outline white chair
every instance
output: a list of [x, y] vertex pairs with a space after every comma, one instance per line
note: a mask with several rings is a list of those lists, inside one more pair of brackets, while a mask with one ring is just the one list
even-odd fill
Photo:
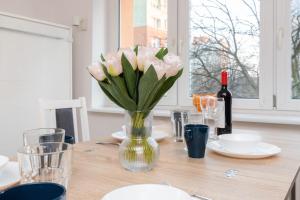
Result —
[[67, 133], [67, 129], [69, 129], [73, 132], [72, 135], [74, 134], [76, 144], [78, 141], [79, 143], [79, 138], [77, 118], [77, 114], [76, 109], [79, 109], [81, 132], [81, 141], [89, 141], [90, 137], [88, 119], [86, 101], [84, 97], [79, 97], [81, 98], [70, 100], [51, 100], [39, 99], [40, 112], [41, 116], [41, 121], [42, 127], [53, 127], [62, 128], [66, 129], [66, 135]]

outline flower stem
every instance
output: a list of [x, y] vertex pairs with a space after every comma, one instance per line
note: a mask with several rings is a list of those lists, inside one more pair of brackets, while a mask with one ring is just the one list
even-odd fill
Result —
[[137, 156], [137, 150], [139, 146], [142, 147], [143, 151], [144, 160], [147, 164], [151, 164], [154, 160], [155, 156], [155, 153], [153, 148], [149, 143], [147, 139], [148, 137], [147, 129], [145, 127], [144, 123], [146, 114], [142, 112], [136, 112], [132, 114], [131, 123], [131, 134], [130, 141], [125, 152], [125, 157], [128, 161], [133, 162], [137, 161], [138, 157]]

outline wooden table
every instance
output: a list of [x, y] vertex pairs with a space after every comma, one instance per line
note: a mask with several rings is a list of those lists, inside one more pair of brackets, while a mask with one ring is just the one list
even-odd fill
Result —
[[[184, 143], [175, 143], [170, 139], [163, 141], [160, 145], [161, 149], [160, 158], [157, 166], [152, 171], [144, 173], [135, 173], [124, 170], [119, 164], [118, 155], [118, 147], [113, 145], [96, 145], [95, 141], [76, 144], [74, 148], [73, 167], [73, 172], [68, 193], [68, 200], [99, 200], [107, 193], [117, 188], [133, 184], [156, 183], [154, 184], [167, 183], [191, 193], [195, 193], [217, 200], [280, 200], [287, 199], [294, 185], [295, 177], [297, 176], [300, 164], [300, 133], [278, 131], [265, 131], [260, 133], [265, 141], [277, 145], [282, 148], [282, 153], [278, 156], [265, 159], [253, 160], [247, 160], [224, 157], [214, 153], [208, 150], [205, 159], [192, 159], [188, 158], [186, 153], [183, 149]], [[238, 174], [234, 177], [228, 178], [223, 173], [229, 169], [234, 169], [238, 170]]]

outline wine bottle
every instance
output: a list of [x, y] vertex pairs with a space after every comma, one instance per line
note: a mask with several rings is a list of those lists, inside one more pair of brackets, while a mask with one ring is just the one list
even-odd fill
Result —
[[225, 128], [217, 128], [217, 135], [228, 134], [232, 133], [232, 95], [230, 91], [229, 91], [227, 87], [228, 83], [228, 75], [227, 71], [222, 71], [221, 74], [221, 88], [219, 92], [217, 93], [217, 97], [222, 98], [224, 98], [225, 106]]

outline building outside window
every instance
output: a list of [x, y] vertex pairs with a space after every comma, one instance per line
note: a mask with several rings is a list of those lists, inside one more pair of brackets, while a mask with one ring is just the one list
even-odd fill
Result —
[[167, 25], [166, 23], [163, 27], [162, 22], [167, 23], [167, 0], [129, 0], [120, 0], [120, 47], [131, 47], [135, 45], [139, 45], [161, 47], [167, 47]]

